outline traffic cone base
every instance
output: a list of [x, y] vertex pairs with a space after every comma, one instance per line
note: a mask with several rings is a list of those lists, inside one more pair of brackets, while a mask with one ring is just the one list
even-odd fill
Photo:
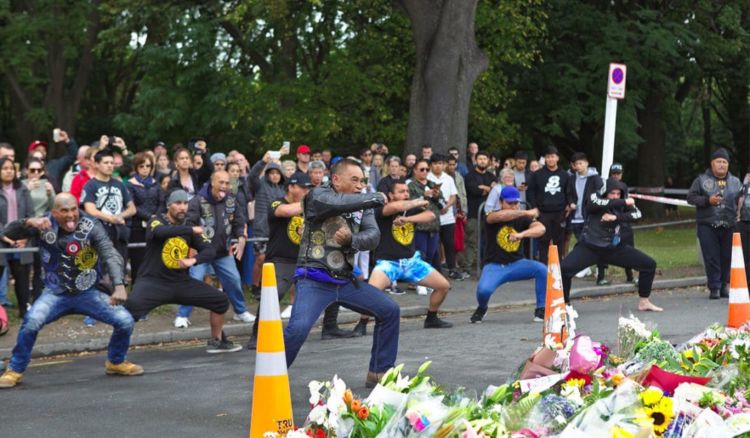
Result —
[[274, 432], [282, 434], [294, 429], [292, 408], [283, 334], [277, 290], [275, 270], [272, 263], [265, 263], [263, 267], [260, 311], [258, 317], [258, 335], [251, 415], [250, 438], [262, 438], [266, 432]]
[[738, 328], [750, 320], [750, 296], [748, 296], [748, 287], [740, 234], [735, 232], [733, 235], [730, 283], [730, 291], [728, 309], [728, 318], [727, 327]]

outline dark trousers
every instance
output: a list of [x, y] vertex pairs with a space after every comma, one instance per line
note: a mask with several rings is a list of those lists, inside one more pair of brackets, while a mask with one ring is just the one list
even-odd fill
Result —
[[21, 264], [20, 260], [10, 258], [13, 256], [8, 256], [6, 259], [6, 266], [0, 266], [0, 277], [2, 274], [4, 269], [10, 269], [10, 273], [15, 280], [14, 289], [17, 299], [19, 315], [22, 319], [25, 315], [27, 310], [27, 305], [29, 302], [29, 286], [30, 264]]
[[176, 304], [200, 307], [219, 314], [225, 313], [229, 307], [229, 300], [223, 292], [198, 280], [187, 277], [178, 281], [152, 277], [146, 277], [142, 276], [134, 285], [125, 304], [125, 308], [130, 312], [136, 321], [142, 318], [155, 308], [164, 304]]
[[436, 270], [440, 271], [440, 263], [438, 255], [439, 254], [438, 247], [440, 243], [440, 239], [439, 232], [417, 231], [415, 233], [415, 244], [416, 248], [422, 255], [423, 260], [431, 264]]
[[545, 266], [548, 262], [548, 248], [551, 243], [559, 246], [558, 253], [563, 254], [561, 246], [563, 244], [564, 234], [565, 213], [564, 210], [557, 212], [540, 212], [539, 221], [545, 226], [546, 230], [545, 234], [539, 238], [540, 252], [540, 260]]
[[[624, 232], [623, 233], [621, 228], [621, 244], [628, 245], [635, 248], [634, 241], [634, 234], [631, 229]], [[605, 264], [597, 264], [597, 281], [602, 280], [606, 277], [605, 276], [607, 265]], [[633, 277], [633, 271], [629, 268], [625, 268], [626, 278], [627, 281], [632, 281]]]
[[[126, 250], [130, 259], [131, 273], [131, 284], [133, 284], [137, 277], [140, 266], [144, 259], [146, 250], [145, 248], [134, 248]], [[130, 242], [139, 243], [145, 242], [145, 230], [139, 226], [131, 229]]]
[[717, 228], [707, 224], [698, 224], [697, 229], [697, 236], [699, 240], [703, 257], [707, 279], [708, 289], [720, 289], [722, 285], [729, 283], [731, 266], [732, 240], [732, 235], [734, 231], [734, 227], [730, 228], [721, 227]]
[[650, 296], [653, 281], [655, 276], [656, 266], [654, 259], [633, 247], [621, 244], [615, 248], [610, 247], [600, 248], [579, 242], [561, 263], [561, 271], [564, 295], [566, 304], [570, 302], [570, 292], [572, 277], [586, 267], [598, 262], [622, 267], [635, 269], [639, 271], [639, 297], [646, 298]]
[[450, 224], [446, 225], [441, 225], [440, 230], [440, 240], [443, 246], [446, 260], [446, 264], [449, 270], [453, 271], [456, 267], [456, 254], [454, 240], [455, 228], [455, 224]]
[[750, 284], [750, 221], [740, 221], [737, 225], [737, 230], [740, 234], [742, 242], [742, 246], [744, 259], [745, 269], [748, 284]]

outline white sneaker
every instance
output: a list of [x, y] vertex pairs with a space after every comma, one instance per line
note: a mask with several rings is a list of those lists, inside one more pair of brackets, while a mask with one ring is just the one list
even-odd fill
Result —
[[282, 319], [289, 319], [291, 316], [293, 306], [291, 305], [289, 305], [282, 311], [280, 316], [281, 316]]
[[187, 317], [181, 317], [179, 316], [175, 318], [174, 323], [175, 328], [189, 328], [187, 327], [191, 325], [191, 323]]
[[584, 278], [584, 277], [593, 275], [593, 273], [590, 267], [588, 267], [583, 270], [579, 272], [575, 275], [577, 279], [578, 278]]
[[429, 295], [429, 290], [427, 287], [419, 285], [416, 290], [418, 295], [423, 295], [421, 296]]
[[246, 311], [240, 314], [236, 314], [233, 316], [233, 320], [238, 321], [249, 323], [253, 322], [257, 319], [254, 315], [247, 311]]

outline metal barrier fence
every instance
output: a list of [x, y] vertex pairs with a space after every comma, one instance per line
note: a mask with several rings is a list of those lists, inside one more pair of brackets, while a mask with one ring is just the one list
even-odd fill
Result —
[[[0, 254], [31, 253], [35, 253], [39, 251], [39, 247], [25, 247], [23, 248], [0, 248]], [[146, 242], [135, 242], [127, 244], [129, 249], [136, 248], [146, 248]], [[262, 237], [253, 237], [247, 239], [247, 242], [263, 242], [268, 241], [268, 238]]]

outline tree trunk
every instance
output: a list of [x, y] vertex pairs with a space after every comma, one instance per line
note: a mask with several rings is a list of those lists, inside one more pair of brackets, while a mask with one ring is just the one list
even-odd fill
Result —
[[[663, 187], [665, 179], [665, 156], [666, 131], [663, 116], [665, 95], [657, 90], [652, 90], [646, 98], [643, 109], [638, 112], [639, 125], [639, 135], [643, 138], [643, 142], [638, 147], [638, 185], [642, 187]], [[665, 216], [664, 205], [652, 202], [644, 201], [637, 203], [644, 215], [650, 218], [661, 218]]]
[[710, 161], [710, 157], [712, 146], [712, 132], [711, 113], [710, 102], [711, 98], [710, 83], [706, 87], [704, 96], [702, 96], [701, 105], [703, 124], [703, 163], [707, 163]]
[[469, 105], [474, 82], [488, 66], [488, 60], [475, 41], [475, 17], [478, 0], [400, 0], [411, 20], [413, 37], [416, 48], [416, 64], [411, 88], [410, 109], [406, 146], [407, 151], [416, 153], [423, 144], [430, 144], [435, 152], [445, 153], [450, 146], [459, 148], [460, 156], [464, 156], [467, 144]]

